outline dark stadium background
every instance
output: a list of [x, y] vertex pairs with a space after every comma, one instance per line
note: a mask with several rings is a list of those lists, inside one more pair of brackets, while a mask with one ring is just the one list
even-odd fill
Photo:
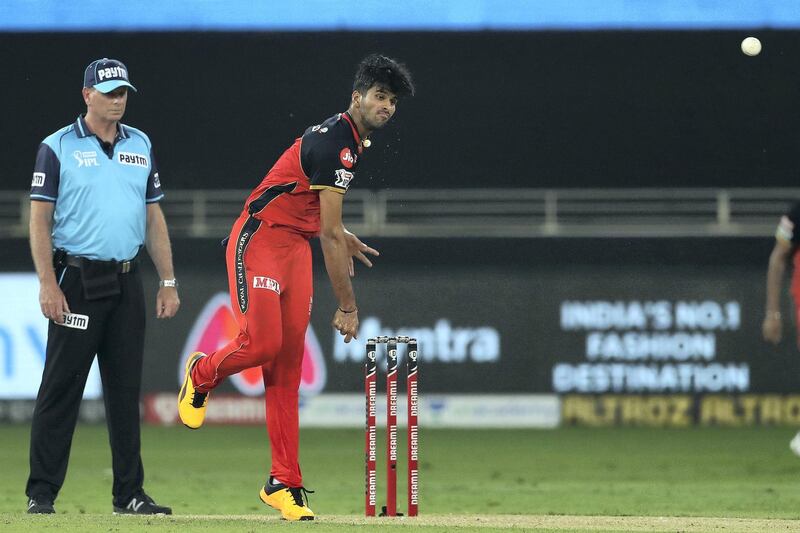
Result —
[[125, 120], [147, 131], [154, 140], [164, 188], [252, 188], [286, 146], [308, 126], [346, 108], [355, 64], [368, 52], [379, 51], [406, 61], [415, 76], [419, 95], [400, 105], [394, 125], [375, 135], [370, 154], [359, 168], [358, 188], [519, 187], [772, 187], [797, 185], [800, 111], [799, 42], [797, 31], [757, 31], [766, 46], [760, 57], [748, 58], [738, 50], [744, 31], [453, 32], [133, 33], [0, 33], [0, 56], [7, 79], [0, 87], [5, 112], [3, 189], [26, 189], [36, 145], [58, 125], [73, 121], [82, 108], [80, 92], [82, 68], [96, 56], [120, 57], [126, 62], [139, 93], [131, 97]]

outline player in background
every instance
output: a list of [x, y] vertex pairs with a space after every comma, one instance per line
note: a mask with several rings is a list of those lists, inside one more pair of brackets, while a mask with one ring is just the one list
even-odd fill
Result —
[[[800, 242], [800, 202], [796, 202], [781, 218], [775, 235], [775, 244], [769, 259], [767, 274], [767, 292], [765, 310], [765, 315], [762, 325], [763, 338], [770, 343], [777, 344], [783, 339], [783, 327], [780, 302], [783, 283], [787, 264], [792, 260], [793, 266], [790, 287], [790, 292], [795, 309], [795, 320], [798, 321], [796, 334], [800, 333], [800, 254], [797, 253]], [[795, 454], [800, 456], [800, 432], [790, 441], [790, 448]], [[800, 350], [800, 336], [797, 337], [797, 343]]]
[[370, 146], [369, 134], [387, 124], [394, 114], [398, 100], [415, 92], [407, 67], [387, 57], [373, 54], [362, 60], [356, 73], [348, 110], [309, 128], [286, 150], [247, 199], [242, 213], [234, 224], [225, 250], [232, 305], [240, 330], [238, 336], [222, 348], [207, 355], [196, 351], [187, 361], [184, 381], [179, 397], [179, 412], [182, 422], [191, 429], [202, 426], [209, 394], [224, 378], [254, 366], [261, 366], [265, 385], [266, 419], [272, 456], [271, 472], [259, 495], [262, 501], [280, 511], [286, 520], [313, 520], [314, 515], [303, 498], [305, 491], [298, 459], [299, 439], [298, 393], [304, 350], [304, 341], [312, 306], [312, 269], [309, 239], [319, 235], [326, 268], [338, 305], [331, 323], [349, 342], [356, 336], [359, 324], [356, 298], [349, 278], [354, 274], [353, 256], [369, 267], [371, 263], [365, 254], [379, 255], [342, 226], [342, 198], [356, 177], [354, 173], [365, 148]]

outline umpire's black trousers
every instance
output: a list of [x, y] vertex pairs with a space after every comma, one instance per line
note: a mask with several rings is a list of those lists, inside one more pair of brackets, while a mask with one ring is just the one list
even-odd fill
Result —
[[119, 274], [120, 294], [93, 300], [85, 299], [79, 267], [63, 266], [56, 269], [57, 280], [63, 274], [60, 284], [72, 313], [89, 316], [86, 330], [69, 328], [50, 321], [44, 369], [33, 416], [30, 449], [30, 474], [25, 493], [30, 497], [54, 501], [64, 482], [72, 440], [84, 388], [92, 362], [97, 354], [101, 376], [109, 437], [112, 451], [113, 485], [112, 491], [114, 504], [123, 507], [142, 486], [144, 475], [140, 452], [140, 418], [139, 409], [145, 325], [144, 295], [140, 276], [137, 271]]

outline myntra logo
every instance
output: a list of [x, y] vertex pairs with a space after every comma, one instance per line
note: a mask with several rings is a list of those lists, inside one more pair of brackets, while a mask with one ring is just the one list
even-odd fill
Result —
[[[185, 364], [188, 357], [193, 351], [200, 351], [209, 354], [223, 347], [239, 335], [239, 327], [230, 306], [230, 296], [226, 293], [219, 293], [211, 298], [199, 314], [186, 340], [177, 369], [177, 383], [182, 384]], [[300, 394], [318, 394], [326, 385], [326, 367], [321, 347], [310, 323], [306, 332], [301, 377]], [[236, 388], [245, 395], [256, 396], [264, 393], [262, 371], [260, 367], [254, 367], [243, 371], [229, 378]]]

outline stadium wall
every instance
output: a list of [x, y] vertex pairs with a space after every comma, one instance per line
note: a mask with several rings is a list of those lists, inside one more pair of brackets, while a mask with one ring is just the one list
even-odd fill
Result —
[[[800, 363], [791, 318], [786, 318], [787, 339], [777, 348], [760, 341], [764, 296], [764, 274], [772, 240], [766, 239], [543, 239], [519, 240], [464, 239], [448, 240], [380, 239], [372, 242], [382, 253], [374, 269], [359, 268], [355, 280], [361, 314], [360, 341], [345, 345], [329, 327], [330, 311], [335, 306], [316, 246], [314, 314], [307, 341], [302, 388], [311, 420], [329, 420], [335, 405], [342, 420], [359, 421], [365, 338], [383, 334], [412, 334], [421, 340], [421, 389], [433, 424], [456, 420], [552, 426], [554, 411], [564, 423], [596, 425], [616, 424], [683, 425], [690, 423], [794, 423], [800, 421]], [[195, 349], [212, 350], [236, 333], [230, 311], [222, 250], [216, 240], [181, 240], [174, 242], [176, 270], [181, 281], [182, 311], [169, 322], [148, 317], [144, 378], [148, 418], [153, 421], [174, 422], [174, 409], [169, 409], [180, 380], [183, 358]], [[28, 273], [30, 280], [6, 291], [6, 302], [13, 295], [19, 303], [0, 322], [0, 335], [4, 340], [3, 391], [18, 391], [14, 399], [34, 398], [41, 369], [42, 342], [47, 328], [38, 311], [36, 278]], [[262, 416], [260, 371], [244, 373], [221, 386], [219, 420], [256, 423]], [[8, 254], [1, 280], [12, 272], [32, 272], [26, 242], [18, 239], [1, 242]], [[148, 259], [144, 262], [145, 283], [154, 299], [156, 278]], [[465, 399], [478, 395], [495, 398], [496, 406]], [[0, 409], [0, 419], [14, 415], [7, 406]], [[794, 316], [785, 297], [785, 317]], [[21, 380], [28, 388], [10, 387]]]

